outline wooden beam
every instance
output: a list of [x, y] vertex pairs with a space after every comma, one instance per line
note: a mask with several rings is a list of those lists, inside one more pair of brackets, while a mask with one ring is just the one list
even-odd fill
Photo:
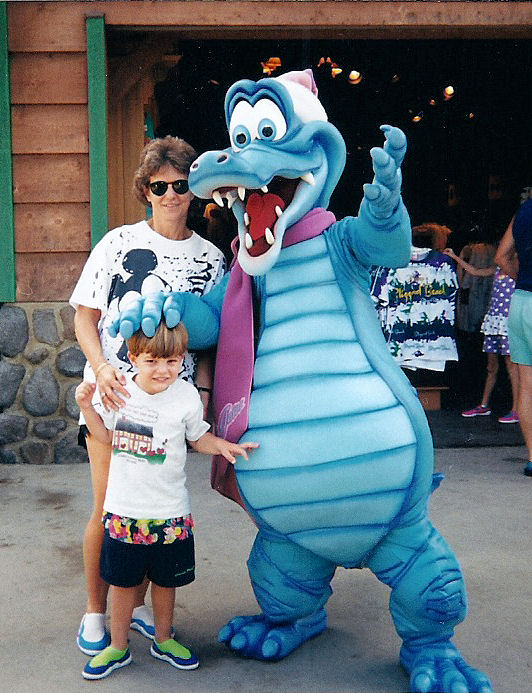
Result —
[[65, 103], [82, 104], [87, 102], [87, 89], [86, 58], [85, 53], [53, 53], [49, 54], [33, 53], [15, 53], [10, 56], [11, 84], [11, 103], [16, 104], [61, 104]]
[[108, 230], [107, 191], [106, 113], [106, 88], [105, 65], [106, 58], [105, 39], [105, 30], [103, 17], [96, 17], [86, 19], [87, 65], [88, 132], [89, 136], [89, 176], [90, 198], [91, 240], [92, 248], [103, 237]]
[[58, 253], [28, 253], [16, 255], [16, 301], [23, 302], [33, 302], [48, 301], [55, 302], [68, 300], [85, 264], [87, 257], [87, 253]]
[[462, 37], [489, 32], [500, 35], [530, 36], [532, 25], [532, 7], [530, 2], [405, 2], [397, 1], [357, 2], [333, 1], [265, 2], [261, 1], [227, 2], [220, 1], [206, 2], [197, 1], [167, 2], [140, 0], [134, 3], [120, 2], [98, 2], [98, 10], [105, 13], [106, 22], [108, 26], [178, 28], [195, 27], [223, 28], [240, 27], [245, 31], [242, 38], [252, 38], [252, 27], [289, 29], [294, 39], [298, 28], [311, 29], [310, 39], [314, 30], [333, 27], [345, 28], [358, 33], [362, 31], [368, 39], [374, 32], [380, 36], [384, 28], [389, 38], [394, 38], [397, 30], [416, 38], [426, 37], [425, 32], [430, 29], [442, 39], [458, 31]]
[[258, 38], [331, 38], [330, 29], [335, 28], [334, 38], [522, 38], [532, 36], [532, 2], [380, 1], [266, 1], [261, 0], [223, 1], [135, 0], [137, 1], [75, 2], [8, 2], [10, 32], [9, 47], [11, 51], [78, 51], [84, 48], [84, 17], [103, 13], [107, 26], [135, 28], [157, 28], [171, 30], [178, 34], [197, 37]]
[[88, 156], [83, 154], [29, 155], [13, 155], [13, 191], [15, 203], [38, 202], [89, 202]]
[[64, 2], [8, 2], [9, 38], [9, 51], [14, 52], [80, 52], [85, 50], [84, 3]]
[[2, 270], [0, 274], [0, 301], [13, 301], [15, 297], [14, 264], [13, 233], [13, 203], [11, 153], [10, 104], [8, 47], [7, 40], [7, 24], [6, 3], [1, 1], [0, 6], [0, 205], [2, 220], [0, 227], [0, 256], [2, 260]]
[[14, 154], [41, 153], [88, 153], [87, 118], [87, 109], [85, 105], [38, 105], [13, 105], [11, 111], [12, 133], [12, 150]]
[[15, 241], [15, 253], [54, 252], [83, 252], [88, 253], [90, 249], [90, 211], [88, 203], [29, 203], [14, 205]]

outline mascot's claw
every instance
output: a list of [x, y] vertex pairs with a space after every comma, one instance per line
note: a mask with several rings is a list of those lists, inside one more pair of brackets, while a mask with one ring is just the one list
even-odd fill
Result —
[[159, 292], [145, 296], [137, 296], [128, 301], [126, 306], [121, 308], [120, 313], [109, 327], [109, 334], [115, 338], [119, 332], [124, 339], [128, 339], [135, 332], [142, 327], [144, 334], [149, 337], [153, 336], [160, 322], [162, 315], [168, 328], [173, 328], [180, 322], [183, 310], [183, 296], [179, 293], [166, 294]]
[[243, 656], [266, 660], [279, 660], [285, 657], [298, 647], [304, 642], [322, 632], [326, 626], [326, 615], [323, 609], [309, 616], [290, 623], [277, 624], [268, 620], [264, 615], [246, 616], [235, 617], [219, 630], [218, 641], [225, 644], [232, 650]]
[[402, 179], [400, 167], [406, 151], [406, 137], [400, 129], [384, 124], [381, 128], [385, 135], [385, 143], [383, 148], [376, 147], [371, 149], [370, 154], [372, 159], [374, 174], [373, 183], [364, 185], [364, 196], [376, 218], [387, 218], [393, 213], [399, 202]]
[[490, 681], [484, 673], [471, 667], [465, 662], [456, 648], [450, 644], [446, 644], [439, 647], [425, 647], [416, 654], [412, 654], [405, 645], [401, 650], [401, 661], [406, 670], [410, 673], [410, 689], [412, 693], [493, 693]]
[[384, 151], [395, 159], [396, 165], [398, 168], [400, 166], [405, 156], [407, 145], [406, 136], [401, 129], [388, 125], [382, 125], [380, 128], [385, 135], [386, 140], [384, 146]]

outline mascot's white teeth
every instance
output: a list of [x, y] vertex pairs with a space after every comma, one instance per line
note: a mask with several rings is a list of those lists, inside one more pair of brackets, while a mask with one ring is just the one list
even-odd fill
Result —
[[307, 173], [301, 176], [301, 180], [305, 181], [307, 183], [312, 186], [315, 184], [315, 180], [314, 175], [310, 172]]
[[275, 212], [278, 218], [280, 218], [283, 212], [281, 208], [277, 205], [276, 207], [275, 205]]
[[212, 194], [212, 197], [215, 202], [218, 206], [223, 207], [224, 205], [222, 197], [219, 191], [218, 190], [214, 190]]
[[244, 201], [246, 193], [246, 189], [242, 186], [239, 186], [238, 189], [238, 197], [239, 197], [241, 201]]
[[248, 250], [253, 246], [253, 240], [248, 232], [247, 234], [246, 232], [245, 239], [245, 245]]
[[250, 220], [249, 216], [247, 212], [245, 212], [244, 215], [244, 222], [246, 227], [248, 227], [250, 222]]
[[265, 237], [267, 242], [270, 246], [274, 244], [275, 240], [275, 238], [271, 230], [267, 227], [265, 229]]
[[265, 185], [261, 187], [261, 191], [264, 193], [267, 193], [268, 191], [268, 187], [269, 186]]

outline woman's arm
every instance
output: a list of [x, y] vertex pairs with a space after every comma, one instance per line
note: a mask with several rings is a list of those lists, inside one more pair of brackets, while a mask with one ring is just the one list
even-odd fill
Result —
[[494, 260], [503, 272], [515, 280], [517, 276], [518, 268], [518, 259], [516, 253], [513, 235], [513, 219], [512, 219], [497, 249]]
[[119, 394], [129, 398], [129, 394], [124, 387], [126, 381], [124, 375], [107, 362], [102, 350], [98, 330], [98, 324], [101, 314], [100, 310], [78, 305], [74, 320], [76, 338], [83, 352], [94, 372], [99, 392], [106, 410], [111, 408], [116, 410], [125, 403]]
[[466, 271], [474, 276], [490, 276], [494, 274], [496, 269], [495, 265], [491, 267], [487, 268], [477, 268], [470, 264], [454, 253], [454, 252], [451, 248], [447, 248], [442, 251], [442, 253], [450, 257]]
[[211, 351], [198, 353], [195, 381], [196, 388], [198, 389], [203, 406], [203, 418], [207, 419], [208, 410], [212, 393], [213, 371], [213, 355]]

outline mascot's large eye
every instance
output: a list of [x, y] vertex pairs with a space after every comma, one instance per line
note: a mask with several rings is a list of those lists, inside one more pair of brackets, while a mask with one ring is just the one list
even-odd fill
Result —
[[251, 142], [251, 137], [249, 132], [247, 128], [243, 125], [239, 125], [234, 128], [232, 138], [233, 144], [238, 148], [243, 148]]
[[255, 115], [258, 121], [257, 136], [262, 139], [269, 140], [278, 140], [282, 138], [286, 132], [287, 128], [285, 119], [279, 107], [274, 102], [269, 99], [261, 99], [255, 104], [254, 109]]
[[256, 136], [256, 117], [253, 112], [253, 108], [249, 102], [245, 101], [239, 101], [234, 108], [229, 125], [229, 132], [232, 148], [237, 150], [247, 146]]

